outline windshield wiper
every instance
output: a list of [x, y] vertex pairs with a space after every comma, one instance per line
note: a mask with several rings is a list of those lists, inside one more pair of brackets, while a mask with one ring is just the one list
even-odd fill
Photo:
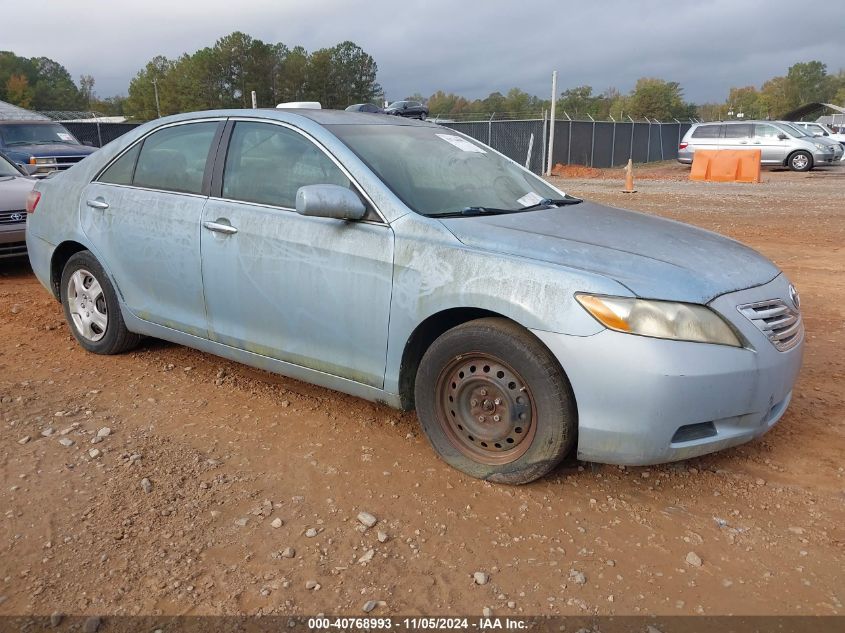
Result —
[[538, 209], [542, 208], [572, 205], [581, 203], [584, 200], [566, 194], [564, 198], [558, 199], [545, 199], [535, 204], [520, 208], [519, 211]]
[[473, 206], [467, 207], [458, 212], [452, 212], [433, 216], [443, 218], [506, 214], [510, 214], [553, 207], [557, 207], [582, 203], [581, 199], [566, 195], [566, 197], [558, 199], [547, 198], [542, 200], [538, 203], [523, 207], [509, 209], [480, 206]]

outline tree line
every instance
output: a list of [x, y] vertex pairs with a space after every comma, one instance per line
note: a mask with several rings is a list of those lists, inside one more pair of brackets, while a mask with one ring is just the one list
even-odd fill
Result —
[[8, 51], [0, 51], [0, 100], [5, 101], [24, 108], [38, 110], [81, 110], [85, 103], [85, 97], [64, 66], [53, 60], [46, 57], [25, 58]]
[[[354, 42], [344, 41], [332, 47], [309, 52], [301, 46], [290, 48], [282, 43], [266, 43], [239, 31], [218, 39], [214, 45], [172, 60], [162, 56], [153, 57], [130, 82], [126, 102], [122, 105], [126, 114], [141, 119], [187, 111], [223, 108], [251, 108], [251, 93], [255, 90], [259, 107], [272, 107], [281, 102], [292, 101], [319, 101], [326, 108], [342, 108], [352, 103], [373, 101], [381, 95], [381, 88], [376, 80], [378, 67], [374, 59]], [[156, 90], [159, 101], [156, 105]]]
[[[153, 57], [129, 82], [128, 95], [98, 99], [93, 76], [82, 74], [77, 85], [63, 65], [46, 57], [26, 58], [0, 50], [0, 99], [33, 110], [88, 110], [142, 120], [193, 110], [251, 107], [251, 93], [254, 89], [260, 107], [271, 107], [283, 101], [318, 101], [328, 108], [343, 108], [352, 103], [381, 101], [385, 96], [377, 80], [378, 67], [373, 57], [351, 40], [311, 52], [300, 46], [290, 47], [283, 43], [268, 43], [241, 32], [234, 32], [217, 40], [214, 45], [171, 59], [164, 56]], [[774, 77], [757, 86], [732, 87], [724, 101], [697, 105], [685, 100], [681, 83], [655, 78], [641, 77], [627, 94], [612, 87], [597, 93], [591, 85], [568, 87], [559, 94], [556, 104], [558, 115], [581, 119], [656, 119], [662, 121], [695, 117], [708, 120], [726, 118], [742, 112], [746, 118], [777, 118], [806, 102], [828, 102], [845, 105], [845, 69], [831, 74], [820, 60], [793, 64], [783, 76]], [[494, 92], [479, 100], [439, 90], [427, 97], [416, 93], [405, 98], [426, 102], [431, 116], [450, 117], [498, 113], [533, 116], [550, 109], [551, 102], [515, 87], [504, 93]]]

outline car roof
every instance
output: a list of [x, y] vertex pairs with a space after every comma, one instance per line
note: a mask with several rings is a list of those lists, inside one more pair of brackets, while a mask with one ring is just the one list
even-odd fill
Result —
[[179, 114], [157, 120], [159, 124], [163, 123], [213, 117], [245, 117], [292, 122], [298, 119], [307, 119], [321, 126], [336, 125], [383, 125], [406, 126], [428, 126], [437, 127], [436, 124], [383, 114], [327, 109], [267, 108], [265, 109], [235, 109], [202, 111]]

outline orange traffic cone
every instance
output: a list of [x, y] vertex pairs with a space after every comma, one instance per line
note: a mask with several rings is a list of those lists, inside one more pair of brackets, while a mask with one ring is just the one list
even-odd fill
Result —
[[626, 168], [625, 188], [621, 192], [628, 193], [635, 193], [637, 189], [634, 189], [633, 172], [632, 160], [629, 158]]

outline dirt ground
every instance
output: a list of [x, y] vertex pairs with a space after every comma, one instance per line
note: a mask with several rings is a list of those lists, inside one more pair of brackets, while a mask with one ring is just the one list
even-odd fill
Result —
[[[685, 221], [732, 236], [763, 252], [785, 270], [801, 292], [807, 335], [805, 364], [791, 406], [779, 425], [761, 440], [708, 457], [660, 467], [628, 469], [569, 461], [549, 477], [520, 488], [471, 480], [439, 461], [422, 437], [413, 416], [153, 339], [125, 356], [101, 357], [85, 353], [70, 336], [58, 306], [38, 284], [26, 263], [0, 263], [0, 423], [0, 614], [361, 614], [367, 600], [382, 601], [371, 614], [480, 614], [486, 606], [495, 614], [843, 614], [845, 597], [845, 334], [843, 328], [845, 297], [845, 168], [800, 174], [767, 171], [760, 185], [689, 183], [683, 167], [668, 164], [636, 170], [638, 194], [623, 195], [621, 169], [592, 173], [590, 178], [554, 180], [575, 195]], [[379, 524], [366, 530], [356, 518], [361, 510], [375, 515]], [[490, 577], [484, 585], [473, 580], [479, 570]], [[111, 434], [91, 443], [106, 426]]]

